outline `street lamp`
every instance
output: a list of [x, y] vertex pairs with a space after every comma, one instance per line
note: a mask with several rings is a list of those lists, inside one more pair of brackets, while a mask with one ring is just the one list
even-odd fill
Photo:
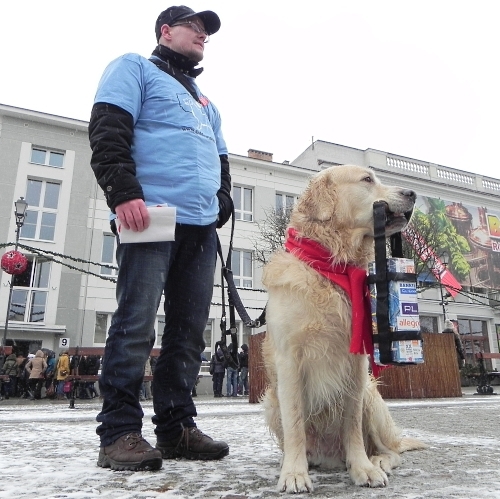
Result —
[[28, 204], [22, 196], [14, 203], [15, 207], [15, 213], [17, 230], [16, 231], [16, 251], [17, 248], [19, 237], [21, 227], [24, 225]]
[[[17, 252], [19, 239], [21, 229], [24, 224], [28, 204], [22, 196], [14, 203], [15, 207], [14, 215], [15, 214], [16, 231], [15, 250]], [[6, 315], [4, 332], [2, 344], [2, 352], [5, 360], [5, 350], [7, 337], [9, 318], [11, 304], [12, 300], [13, 286], [13, 276], [11, 276], [10, 282], [8, 302]]]

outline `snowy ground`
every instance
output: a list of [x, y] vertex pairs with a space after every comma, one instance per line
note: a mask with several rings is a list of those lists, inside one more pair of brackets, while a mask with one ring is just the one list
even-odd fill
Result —
[[[225, 439], [230, 445], [230, 456], [218, 462], [165, 461], [162, 470], [155, 472], [115, 472], [97, 467], [98, 440], [95, 434], [95, 416], [100, 408], [98, 403], [77, 401], [76, 409], [69, 409], [66, 402], [5, 400], [0, 402], [0, 499], [22, 498], [51, 499], [85, 499], [96, 498], [115, 499], [212, 498], [233, 499], [286, 497], [275, 491], [279, 470], [280, 453], [263, 424], [262, 408], [258, 405], [249, 404], [247, 399], [217, 399], [204, 396], [198, 398], [198, 427], [215, 438]], [[346, 471], [311, 470], [311, 476], [316, 490], [311, 494], [301, 494], [293, 497], [326, 498], [397, 499], [467, 499], [500, 498], [500, 396], [473, 396], [473, 389], [465, 389], [463, 398], [387, 401], [394, 419], [404, 430], [405, 435], [418, 437], [430, 445], [428, 450], [405, 453], [402, 466], [394, 471], [385, 489], [360, 488], [352, 485]], [[150, 442], [155, 442], [151, 421], [152, 409], [151, 403], [145, 403], [145, 422], [143, 433]]]

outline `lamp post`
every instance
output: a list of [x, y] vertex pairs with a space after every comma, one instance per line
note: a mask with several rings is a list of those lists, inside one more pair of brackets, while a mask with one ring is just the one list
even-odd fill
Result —
[[[14, 203], [15, 207], [14, 215], [15, 213], [16, 232], [15, 249], [17, 252], [19, 239], [21, 229], [24, 224], [28, 204], [22, 196]], [[5, 350], [7, 337], [9, 318], [11, 304], [12, 300], [13, 286], [13, 276], [11, 276], [10, 282], [8, 302], [6, 315], [4, 332], [2, 344], [2, 352], [5, 360]]]

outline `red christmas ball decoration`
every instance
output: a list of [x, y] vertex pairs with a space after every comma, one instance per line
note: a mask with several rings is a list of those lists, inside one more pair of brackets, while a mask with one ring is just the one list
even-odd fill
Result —
[[26, 270], [28, 263], [27, 259], [20, 251], [11, 250], [3, 255], [1, 259], [1, 268], [7, 273], [12, 275], [16, 275], [21, 274]]

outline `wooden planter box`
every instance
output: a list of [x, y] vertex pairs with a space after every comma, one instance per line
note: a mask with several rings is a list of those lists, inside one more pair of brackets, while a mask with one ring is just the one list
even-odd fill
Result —
[[255, 335], [251, 335], [249, 339], [249, 403], [258, 403], [264, 393], [268, 383], [263, 360], [261, 348], [266, 334], [266, 331]]
[[[405, 399], [453, 397], [462, 397], [461, 385], [453, 334], [423, 333], [425, 363], [419, 365], [397, 366], [385, 369], [380, 377], [379, 391], [384, 399], [400, 398]], [[249, 349], [249, 376], [250, 382], [249, 403], [258, 403], [265, 390], [267, 382], [261, 351], [261, 346], [266, 332], [250, 336]]]
[[461, 384], [453, 333], [423, 333], [424, 363], [419, 365], [399, 366], [383, 370], [380, 379], [379, 391], [384, 399], [404, 398], [408, 399], [423, 398], [462, 397]]

